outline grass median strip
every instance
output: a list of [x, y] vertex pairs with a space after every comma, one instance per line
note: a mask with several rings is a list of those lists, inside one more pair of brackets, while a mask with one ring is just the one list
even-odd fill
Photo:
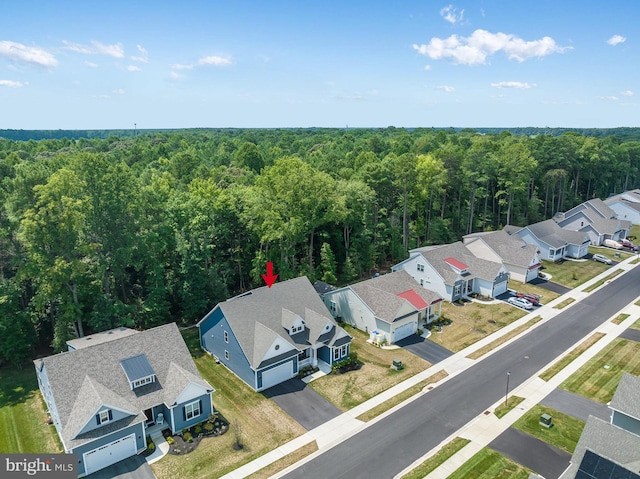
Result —
[[620, 324], [631, 315], [624, 313], [623, 313], [621, 314], [620, 314], [610, 322], [616, 324]]
[[562, 309], [572, 303], [576, 301], [575, 300], [574, 298], [568, 298], [566, 299], [560, 303], [554, 306], [555, 309]]
[[[571, 454], [574, 450], [584, 427], [585, 422], [551, 408], [543, 406], [538, 404], [531, 409], [514, 424], [513, 427]], [[543, 414], [548, 414], [552, 416], [553, 427], [549, 428], [540, 425], [540, 416]]]
[[300, 460], [317, 451], [318, 449], [317, 442], [314, 441], [296, 450], [284, 457], [246, 477], [249, 479], [267, 479], [271, 477], [275, 474], [294, 464]]
[[471, 441], [471, 440], [457, 437], [443, 447], [434, 455], [422, 463], [410, 472], [402, 477], [402, 479], [420, 479], [424, 478], [442, 464], [464, 447]]
[[494, 479], [527, 479], [532, 471], [525, 467], [509, 459], [495, 451], [487, 447], [485, 447], [476, 454], [446, 479], [467, 479], [471, 478]]
[[357, 419], [367, 422], [392, 408], [413, 396], [421, 392], [428, 385], [439, 381], [449, 375], [446, 371], [442, 370], [433, 375], [381, 404], [358, 416]]
[[542, 373], [539, 377], [545, 381], [548, 381], [578, 357], [585, 351], [599, 340], [606, 334], [602, 333], [595, 333], [588, 338], [570, 352], [555, 363], [549, 368]]
[[473, 359], [477, 359], [492, 350], [503, 344], [531, 327], [543, 318], [540, 316], [536, 316], [530, 320], [526, 323], [516, 328], [510, 332], [493, 341], [487, 345], [468, 355], [467, 354], [467, 358]]
[[634, 323], [634, 324], [629, 327], [632, 329], [636, 329], [640, 330], [640, 319]]
[[609, 281], [617, 276], [623, 272], [623, 270], [619, 269], [617, 269], [612, 273], [608, 275], [604, 278], [594, 283], [588, 287], [583, 290], [586, 292], [590, 292], [594, 290], [604, 284], [605, 282]]
[[513, 396], [508, 398], [508, 403], [502, 403], [495, 409], [494, 413], [496, 417], [501, 418], [505, 416], [509, 412], [513, 409], [525, 399], [521, 397], [517, 396]]

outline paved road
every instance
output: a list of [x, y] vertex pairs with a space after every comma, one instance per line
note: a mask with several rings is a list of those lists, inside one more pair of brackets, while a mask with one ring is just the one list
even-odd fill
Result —
[[640, 330], [629, 328], [628, 328], [620, 334], [620, 338], [631, 340], [638, 342], [640, 342]]
[[555, 317], [471, 367], [421, 397], [303, 465], [286, 476], [290, 479], [316, 477], [349, 478], [391, 478], [484, 411], [504, 396], [506, 385], [506, 372], [510, 371], [510, 388], [516, 388], [570, 347], [581, 340], [620, 309], [638, 296], [637, 284], [640, 280], [640, 268], [635, 268], [577, 303], [573, 304]]
[[549, 407], [586, 422], [590, 414], [605, 421], [609, 422], [611, 414], [611, 410], [605, 405], [570, 392], [560, 389], [555, 389], [540, 402], [541, 405]]
[[515, 428], [509, 428], [488, 445], [489, 447], [518, 463], [529, 468], [547, 479], [555, 479], [559, 477], [569, 465], [571, 455], [566, 452], [561, 450], [527, 434]]
[[273, 400], [286, 412], [306, 429], [310, 430], [340, 415], [341, 411], [331, 403], [299, 379], [294, 378], [264, 391], [265, 395]]
[[87, 476], [86, 477], [90, 479], [155, 479], [155, 476], [150, 466], [144, 458], [140, 456], [133, 456]]
[[454, 354], [453, 352], [434, 342], [417, 335], [412, 335], [396, 343], [396, 345], [404, 348], [416, 355], [424, 359], [432, 364], [435, 364]]

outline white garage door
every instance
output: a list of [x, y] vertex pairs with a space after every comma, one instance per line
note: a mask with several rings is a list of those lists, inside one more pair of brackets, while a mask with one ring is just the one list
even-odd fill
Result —
[[136, 454], [136, 446], [135, 435], [132, 434], [113, 442], [105, 445], [83, 454], [86, 475], [90, 474], [129, 457]]
[[409, 336], [415, 332], [417, 327], [415, 323], [407, 323], [407, 324], [400, 326], [395, 329], [394, 338], [394, 343]]
[[509, 283], [505, 281], [495, 285], [495, 287], [493, 291], [493, 297], [495, 297], [507, 291], [508, 284]]
[[285, 381], [293, 377], [293, 361], [288, 361], [288, 362], [263, 372], [262, 375], [262, 389], [266, 389], [273, 386]]

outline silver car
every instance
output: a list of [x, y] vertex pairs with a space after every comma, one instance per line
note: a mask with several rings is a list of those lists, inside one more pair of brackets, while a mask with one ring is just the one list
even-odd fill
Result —
[[592, 257], [593, 260], [596, 261], [610, 265], [612, 264], [612, 260], [605, 256], [600, 254], [593, 254]]
[[509, 303], [522, 309], [529, 310], [531, 310], [533, 307], [532, 303], [523, 298], [514, 297], [510, 297], [507, 301]]

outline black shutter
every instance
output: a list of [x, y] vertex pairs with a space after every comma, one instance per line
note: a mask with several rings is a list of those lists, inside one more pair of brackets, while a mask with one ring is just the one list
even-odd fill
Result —
[[187, 406], [183, 407], [183, 420], [186, 421], [186, 407]]
[[199, 402], [199, 415], [202, 414], [202, 400], [197, 401]]
[[108, 417], [111, 422], [112, 419], [112, 410], [108, 410]]
[[100, 419], [100, 415], [98, 414], [95, 416], [97, 425], [100, 425], [101, 424]]

